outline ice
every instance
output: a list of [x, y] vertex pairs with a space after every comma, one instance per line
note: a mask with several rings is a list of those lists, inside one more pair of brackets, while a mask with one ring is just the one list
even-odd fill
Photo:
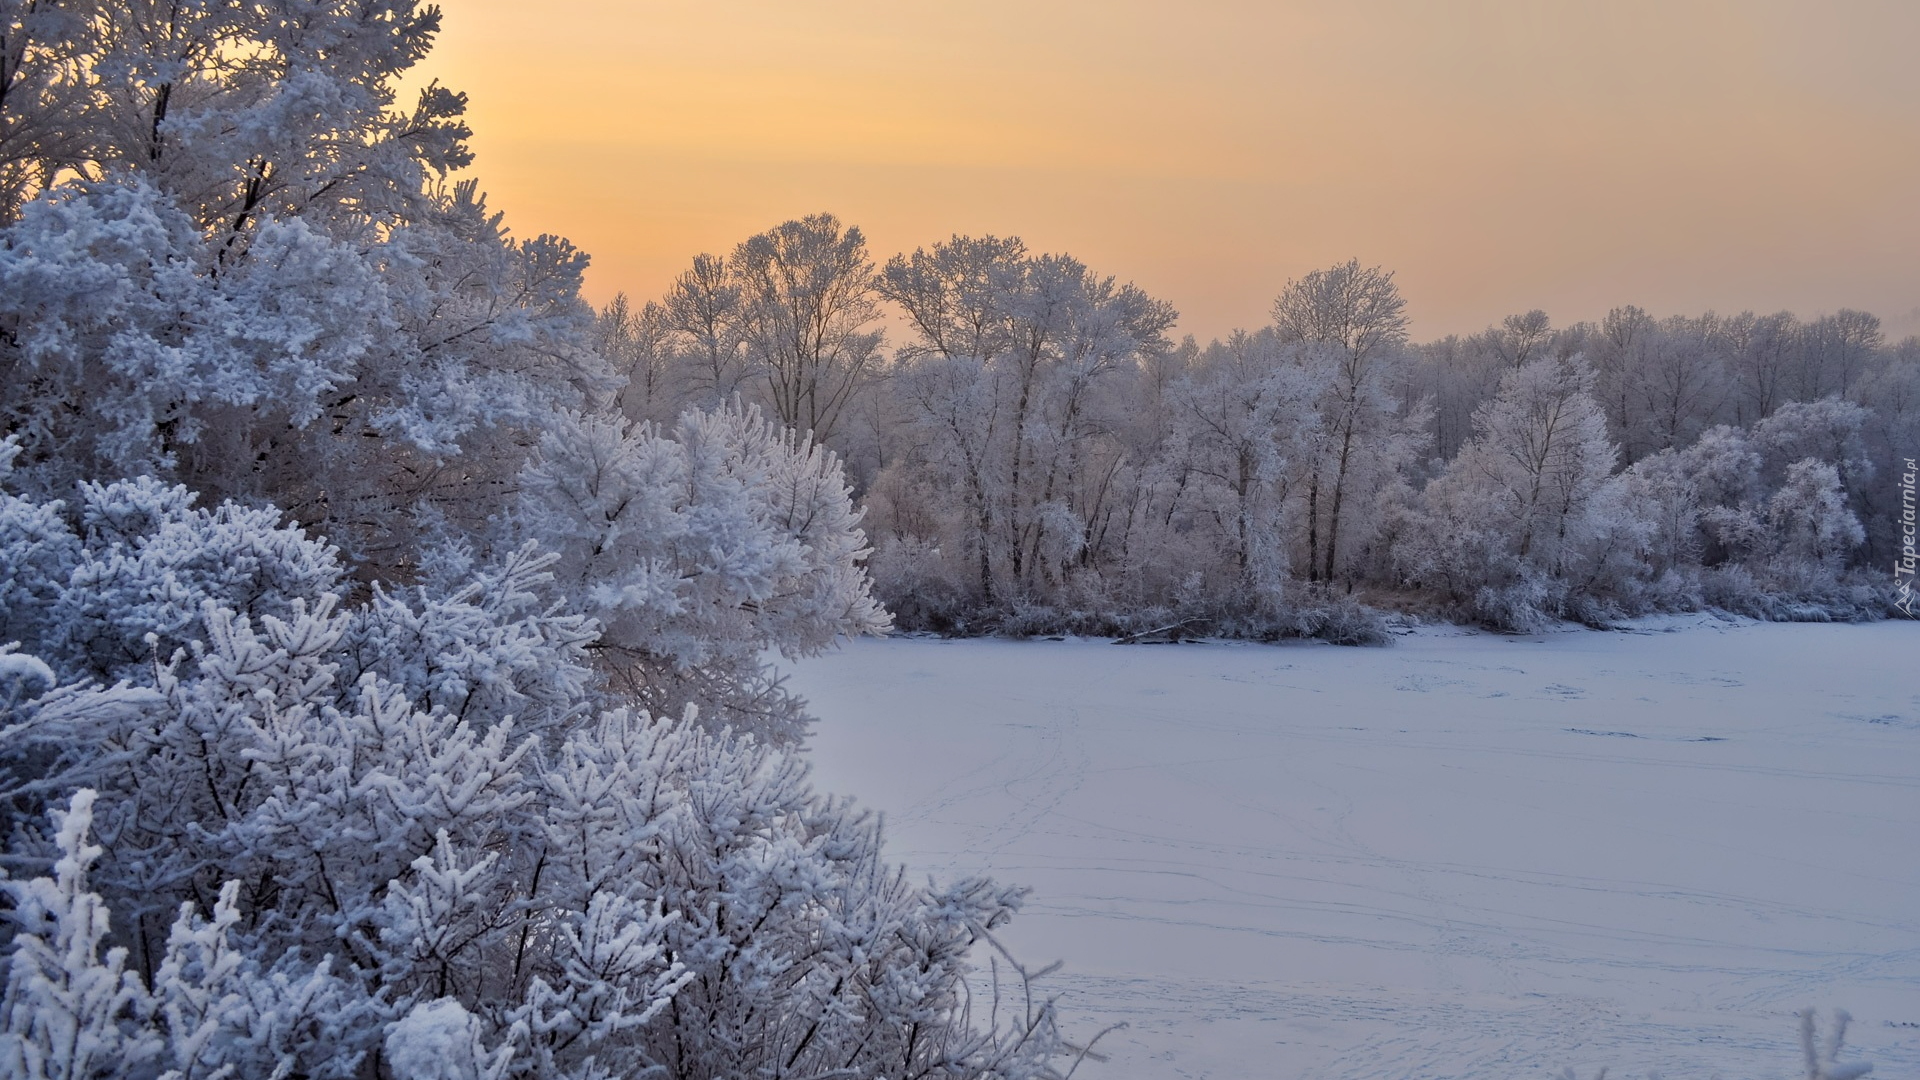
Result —
[[1123, 1020], [1081, 1077], [1537, 1077], [1610, 1066], [1614, 1077], [1783, 1077], [1800, 1074], [1796, 1011], [1811, 1006], [1852, 1011], [1851, 1052], [1887, 1077], [1920, 1072], [1920, 635], [1912, 625], [1771, 625], [1698, 618], [1642, 623], [1629, 632], [1503, 636], [1428, 628], [1383, 649], [1215, 644], [1117, 646], [1102, 641], [868, 640], [794, 667], [793, 683], [821, 715], [813, 750], [818, 780], [887, 813], [890, 853], [918, 875], [987, 871], [1035, 890], [1007, 940], [1029, 962], [1066, 961], [1052, 983], [1080, 1035]]

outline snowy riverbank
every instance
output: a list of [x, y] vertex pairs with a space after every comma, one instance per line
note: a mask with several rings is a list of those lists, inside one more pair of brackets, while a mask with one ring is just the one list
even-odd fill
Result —
[[1052, 981], [1080, 1033], [1125, 1020], [1100, 1046], [1113, 1060], [1081, 1071], [1093, 1080], [1163, 1077], [1535, 1077], [1611, 1065], [1615, 1076], [1782, 1077], [1799, 1074], [1793, 1011], [1809, 1005], [1853, 1010], [1852, 1045], [1886, 1077], [1920, 1070], [1920, 631], [1911, 625], [1731, 625], [1691, 618], [1620, 633], [1571, 632], [1523, 639], [1430, 627], [1382, 649], [1227, 644], [1119, 647], [1103, 642], [869, 640], [794, 667], [793, 685], [823, 718], [812, 744], [818, 781], [887, 813], [890, 853], [917, 874], [988, 873], [1035, 889], [1008, 939], [1023, 960], [1067, 964]]

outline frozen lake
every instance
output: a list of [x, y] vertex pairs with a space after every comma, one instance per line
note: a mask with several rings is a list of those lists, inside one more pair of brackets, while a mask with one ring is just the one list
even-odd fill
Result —
[[1027, 963], [1066, 962], [1049, 982], [1076, 1036], [1124, 1020], [1099, 1046], [1111, 1060], [1081, 1069], [1083, 1079], [1538, 1077], [1611, 1066], [1616, 1079], [1658, 1072], [1668, 1080], [1801, 1076], [1794, 1012], [1807, 1006], [1852, 1010], [1851, 1054], [1886, 1078], [1920, 1074], [1920, 629], [1910, 625], [1725, 625], [1699, 618], [1625, 633], [1566, 632], [1527, 639], [1429, 629], [1382, 649], [1224, 644], [1121, 646], [1100, 642], [869, 640], [794, 666], [792, 682], [822, 718], [812, 741], [817, 781], [886, 813], [890, 855], [918, 874], [988, 873], [1034, 890], [1005, 939]]

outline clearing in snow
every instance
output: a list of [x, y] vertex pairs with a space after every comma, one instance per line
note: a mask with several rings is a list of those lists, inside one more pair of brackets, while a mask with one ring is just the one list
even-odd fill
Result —
[[889, 853], [916, 874], [988, 873], [1034, 890], [1007, 943], [1027, 963], [1066, 962], [1049, 980], [1076, 1036], [1118, 1021], [1084, 1079], [1532, 1077], [1611, 1066], [1614, 1076], [1763, 1078], [1801, 1075], [1795, 1010], [1851, 1010], [1850, 1053], [1890, 1078], [1920, 1073], [1920, 638], [1911, 625], [1731, 625], [1691, 618], [1618, 633], [1570, 632], [1526, 638], [1429, 628], [1382, 649], [1226, 644], [1121, 647], [1101, 641], [867, 640], [795, 667], [791, 682], [822, 718], [812, 741], [816, 775], [824, 789], [854, 793], [887, 815]]

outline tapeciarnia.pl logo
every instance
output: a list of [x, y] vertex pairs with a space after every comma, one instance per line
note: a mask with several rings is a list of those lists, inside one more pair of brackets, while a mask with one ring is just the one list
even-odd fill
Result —
[[1904, 459], [1904, 470], [1901, 476], [1902, 510], [1900, 519], [1901, 531], [1901, 552], [1895, 568], [1895, 604], [1910, 618], [1914, 616], [1912, 587], [1916, 568], [1916, 512], [1915, 489], [1916, 473], [1920, 473], [1915, 459]]

